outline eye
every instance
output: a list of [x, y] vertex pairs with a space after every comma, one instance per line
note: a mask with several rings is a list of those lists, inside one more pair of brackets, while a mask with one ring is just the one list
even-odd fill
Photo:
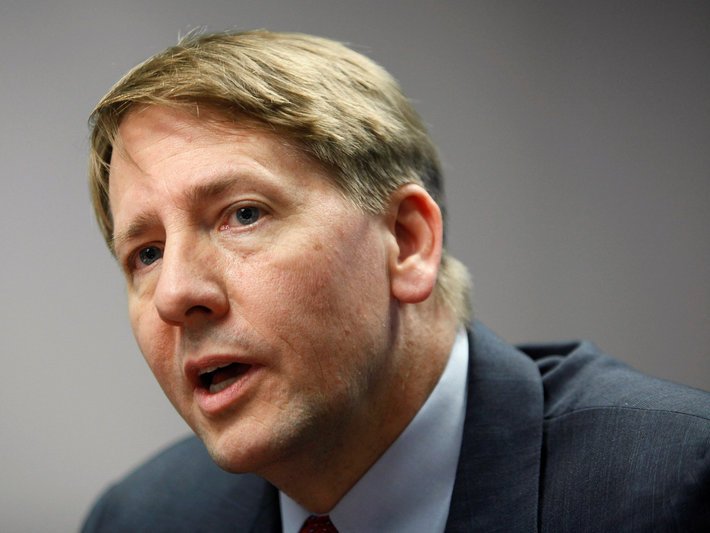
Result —
[[244, 201], [239, 204], [230, 206], [224, 213], [221, 225], [219, 227], [219, 231], [229, 231], [236, 232], [240, 234], [251, 231], [251, 227], [257, 223], [261, 224], [263, 219], [267, 219], [270, 213], [267, 208], [263, 207], [257, 203], [247, 203]]
[[257, 207], [253, 206], [239, 207], [234, 214], [234, 216], [238, 223], [242, 225], [250, 225], [255, 223], [261, 216], [261, 210]]
[[162, 257], [163, 253], [161, 249], [155, 246], [149, 246], [139, 250], [136, 259], [145, 266], [149, 266], [154, 262]]

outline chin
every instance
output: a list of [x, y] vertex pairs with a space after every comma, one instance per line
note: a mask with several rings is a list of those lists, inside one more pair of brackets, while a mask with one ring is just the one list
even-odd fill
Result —
[[231, 473], [254, 473], [263, 469], [265, 465], [273, 461], [274, 450], [264, 442], [254, 441], [253, 434], [251, 439], [246, 439], [240, 435], [230, 435], [229, 433], [205, 438], [200, 436], [212, 460], [222, 469]]
[[257, 468], [257, 461], [248, 459], [243, 453], [235, 453], [235, 451], [223, 446], [215, 446], [205, 442], [206, 447], [209, 454], [213, 461], [222, 469], [228, 472], [237, 474], [254, 472]]
[[228, 454], [221, 453], [217, 451], [208, 448], [208, 451], [213, 461], [223, 470], [227, 471], [227, 472], [236, 474], [249, 473], [253, 471], [244, 461], [236, 460]]

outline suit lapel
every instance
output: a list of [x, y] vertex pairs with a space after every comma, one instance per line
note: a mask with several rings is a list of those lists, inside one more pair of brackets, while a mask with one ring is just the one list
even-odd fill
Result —
[[282, 533], [282, 527], [278, 491], [274, 486], [263, 480], [262, 494], [258, 510], [252, 526], [249, 530], [252, 533]]
[[538, 514], [538, 494], [542, 438], [543, 394], [541, 378], [536, 366], [528, 357], [502, 341], [481, 324], [477, 323], [469, 337], [470, 350], [467, 407], [462, 444], [451, 506], [446, 528], [447, 533], [462, 531], [482, 531], [531, 532], [537, 530]]

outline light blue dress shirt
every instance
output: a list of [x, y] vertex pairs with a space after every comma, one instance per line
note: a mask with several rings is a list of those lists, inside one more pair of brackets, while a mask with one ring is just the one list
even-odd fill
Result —
[[[435, 533], [444, 531], [454, 485], [465, 417], [468, 362], [468, 340], [465, 330], [460, 330], [457, 335], [450, 357], [438, 383], [420, 410], [400, 436], [341, 500], [329, 514], [339, 533]], [[297, 533], [310, 513], [286, 495], [280, 492], [283, 533]]]

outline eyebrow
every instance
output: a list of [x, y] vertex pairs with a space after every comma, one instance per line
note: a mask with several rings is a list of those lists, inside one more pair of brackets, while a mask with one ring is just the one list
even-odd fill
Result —
[[219, 197], [226, 191], [234, 187], [238, 181], [244, 181], [248, 179], [243, 176], [238, 179], [232, 174], [219, 176], [206, 183], [195, 184], [190, 186], [182, 195], [186, 205], [193, 205], [201, 203], [207, 200]]
[[[224, 192], [234, 187], [239, 180], [231, 173], [225, 175], [219, 176], [206, 183], [200, 183], [192, 185], [185, 191], [181, 195], [181, 202], [186, 206], [191, 206], [199, 204], [221, 196]], [[160, 224], [157, 214], [153, 213], [143, 213], [134, 218], [124, 230], [114, 234], [111, 240], [111, 246], [115, 253], [117, 249], [132, 240], [147, 232], [150, 228]], [[248, 177], [242, 177], [242, 180], [248, 180]]]
[[141, 214], [132, 221], [126, 229], [114, 234], [111, 240], [111, 246], [115, 254], [118, 249], [126, 243], [146, 232], [150, 227], [155, 226], [158, 222], [157, 216], [152, 214]]

